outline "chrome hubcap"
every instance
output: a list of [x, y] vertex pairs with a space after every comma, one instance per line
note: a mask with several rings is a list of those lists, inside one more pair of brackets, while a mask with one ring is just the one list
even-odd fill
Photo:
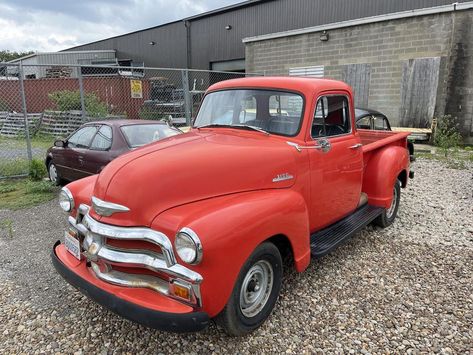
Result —
[[387, 210], [386, 212], [386, 216], [389, 220], [392, 216], [396, 208], [398, 193], [396, 188], [394, 188], [393, 193], [393, 198], [390, 206]]
[[265, 306], [270, 296], [273, 284], [273, 269], [270, 263], [264, 260], [260, 260], [250, 268], [243, 281], [240, 293], [240, 309], [244, 316], [249, 317], [247, 318], [253, 317], [259, 313]]
[[56, 168], [54, 164], [50, 164], [49, 169], [49, 175], [50, 179], [52, 182], [56, 182], [57, 178], [57, 172]]

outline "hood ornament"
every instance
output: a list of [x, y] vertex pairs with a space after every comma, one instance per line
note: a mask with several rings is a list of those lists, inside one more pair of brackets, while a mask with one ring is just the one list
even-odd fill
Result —
[[282, 173], [284, 174], [279, 174], [271, 181], [276, 182], [278, 182], [293, 179], [294, 177], [295, 176], [288, 174], [290, 173]]
[[93, 196], [92, 199], [92, 207], [95, 212], [99, 215], [101, 216], [108, 217], [115, 213], [120, 212], [127, 212], [131, 210], [128, 207], [121, 205], [109, 202], [107, 202]]

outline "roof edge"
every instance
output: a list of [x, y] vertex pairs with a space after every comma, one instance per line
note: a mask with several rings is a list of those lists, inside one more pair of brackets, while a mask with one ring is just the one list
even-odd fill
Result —
[[363, 18], [332, 23], [304, 28], [273, 33], [243, 38], [242, 43], [248, 43], [299, 35], [335, 29], [350, 27], [360, 25], [386, 21], [405, 18], [456, 11], [465, 10], [473, 8], [473, 1], [469, 1], [462, 3], [453, 3], [449, 5], [445, 5], [404, 11], [386, 14], [367, 17]]

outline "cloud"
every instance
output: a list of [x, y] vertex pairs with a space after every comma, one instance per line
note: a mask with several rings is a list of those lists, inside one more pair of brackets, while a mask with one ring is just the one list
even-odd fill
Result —
[[0, 7], [0, 50], [5, 49], [16, 51], [56, 51], [78, 45], [137, 30], [158, 25], [242, 1], [240, 0], [97, 0], [59, 0], [2, 0]]

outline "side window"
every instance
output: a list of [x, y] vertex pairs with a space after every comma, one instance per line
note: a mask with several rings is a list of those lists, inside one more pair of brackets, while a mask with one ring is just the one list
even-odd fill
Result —
[[80, 129], [71, 136], [68, 140], [68, 147], [75, 148], [88, 148], [93, 137], [97, 130], [97, 126], [87, 126]]
[[374, 129], [377, 130], [388, 130], [388, 125], [386, 119], [382, 116], [373, 116], [374, 122]]
[[92, 141], [91, 146], [90, 144], [90, 149], [97, 150], [107, 150], [111, 147], [112, 141], [112, 128], [106, 125], [102, 125]]
[[312, 138], [335, 136], [345, 134], [350, 132], [350, 121], [348, 99], [344, 96], [330, 96], [322, 97], [318, 100], [312, 127]]
[[368, 115], [370, 116], [365, 116], [358, 120], [357, 120], [356, 124], [357, 128], [362, 129], [366, 129], [370, 130], [371, 128], [371, 118], [372, 116]]

